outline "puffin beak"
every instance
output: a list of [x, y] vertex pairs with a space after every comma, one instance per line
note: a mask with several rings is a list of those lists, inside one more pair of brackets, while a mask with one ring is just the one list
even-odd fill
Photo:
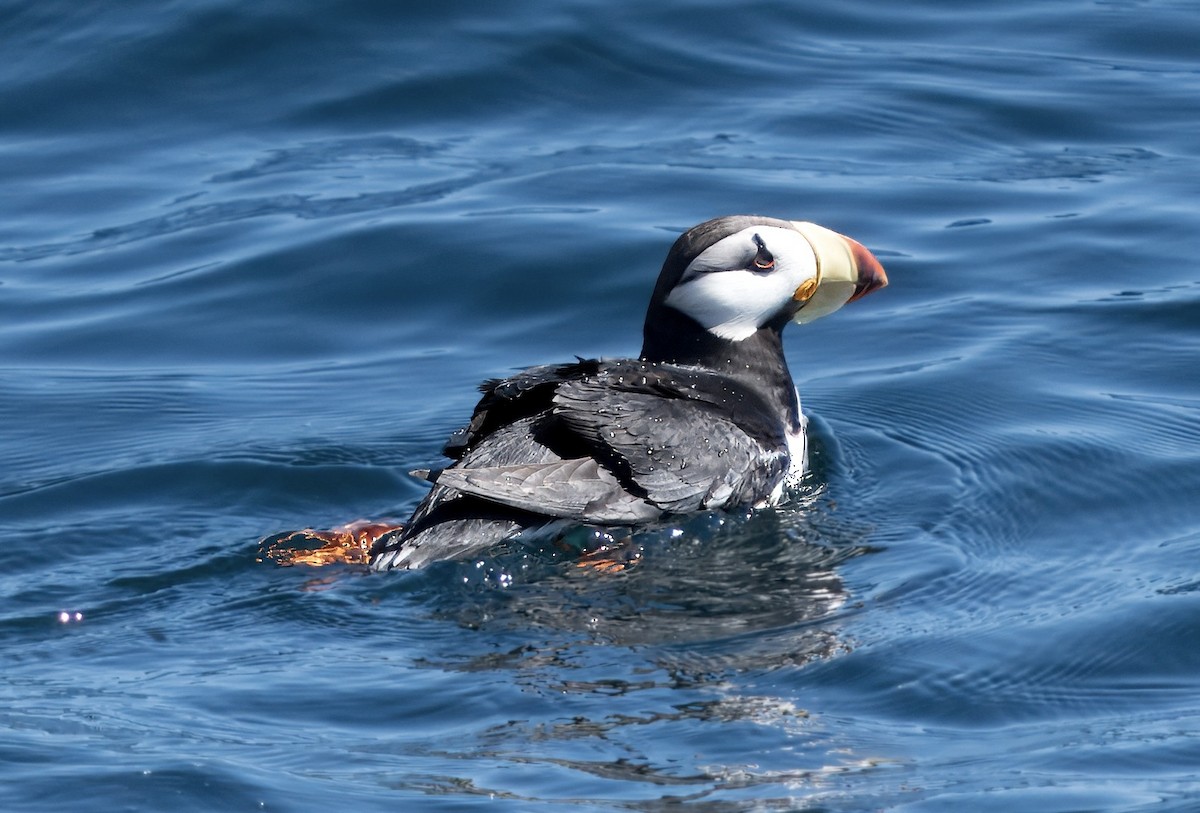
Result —
[[802, 325], [833, 312], [844, 305], [888, 284], [886, 273], [874, 255], [860, 243], [841, 234], [809, 222], [794, 221], [790, 224], [805, 237], [812, 247], [817, 260], [818, 276], [798, 289], [794, 298], [803, 303], [792, 319]]

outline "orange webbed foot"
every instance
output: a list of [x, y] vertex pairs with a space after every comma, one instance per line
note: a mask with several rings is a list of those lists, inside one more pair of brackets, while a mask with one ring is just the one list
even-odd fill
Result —
[[632, 537], [628, 536], [622, 539], [604, 543], [598, 547], [583, 554], [576, 564], [577, 568], [589, 568], [596, 572], [605, 573], [618, 573], [634, 566], [642, 559], [642, 552], [640, 546], [634, 544]]
[[403, 525], [390, 521], [358, 520], [327, 530], [304, 529], [271, 536], [261, 542], [259, 561], [269, 560], [283, 566], [304, 565], [317, 567], [332, 564], [369, 564], [371, 547], [383, 534], [402, 529]]

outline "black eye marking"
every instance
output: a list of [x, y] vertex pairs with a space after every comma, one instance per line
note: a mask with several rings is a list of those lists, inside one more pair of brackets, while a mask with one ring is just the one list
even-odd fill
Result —
[[753, 234], [753, 240], [757, 248], [757, 252], [753, 260], [753, 265], [757, 270], [766, 271], [774, 270], [775, 260], [773, 256], [766, 247], [765, 243], [758, 234]]

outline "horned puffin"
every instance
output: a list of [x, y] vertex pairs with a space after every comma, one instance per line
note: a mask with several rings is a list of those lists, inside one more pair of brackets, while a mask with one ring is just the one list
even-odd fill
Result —
[[812, 223], [757, 216], [724, 216], [699, 224], [677, 238], [665, 259], [646, 312], [641, 353], [636, 359], [586, 360], [528, 368], [510, 377], [486, 381], [469, 423], [450, 437], [443, 452], [452, 461], [442, 470], [415, 473], [433, 485], [405, 525], [376, 539], [368, 555], [372, 570], [415, 569], [439, 560], [467, 558], [523, 531], [568, 525], [634, 528], [688, 512], [768, 506], [779, 500], [788, 481], [799, 478], [807, 465], [806, 422], [783, 352], [782, 331], [789, 322], [807, 323], [888, 284], [886, 274], [873, 254], [856, 241]]

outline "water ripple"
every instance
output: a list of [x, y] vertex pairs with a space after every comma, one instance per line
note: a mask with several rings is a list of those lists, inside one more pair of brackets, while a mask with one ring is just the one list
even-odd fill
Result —
[[[673, 139], [628, 146], [587, 145], [505, 160], [458, 157], [448, 152], [454, 145], [426, 143], [406, 138], [376, 139], [354, 144], [349, 157], [345, 141], [324, 142], [277, 150], [245, 169], [220, 172], [209, 178], [211, 183], [249, 182], [271, 174], [306, 172], [336, 166], [337, 162], [357, 157], [357, 163], [383, 158], [419, 161], [432, 158], [455, 174], [394, 189], [340, 196], [294, 193], [249, 197], [183, 206], [168, 214], [96, 229], [84, 237], [53, 243], [0, 249], [0, 262], [26, 262], [99, 251], [192, 230], [261, 218], [282, 217], [310, 220], [369, 214], [438, 201], [466, 190], [501, 181], [604, 165], [633, 166], [659, 166], [667, 155], [672, 165], [687, 167], [737, 169], [754, 161], [754, 155], [723, 155], [721, 148], [730, 143], [726, 137]], [[797, 168], [821, 164], [792, 159], [787, 162]], [[579, 211], [554, 208], [545, 211]]]

